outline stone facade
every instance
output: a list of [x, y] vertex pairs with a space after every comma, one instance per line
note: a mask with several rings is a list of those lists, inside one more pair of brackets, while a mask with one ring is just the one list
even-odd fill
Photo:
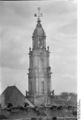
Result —
[[39, 102], [37, 101], [41, 101], [38, 103], [46, 103], [47, 99], [48, 95], [49, 97], [51, 86], [51, 69], [49, 63], [49, 47], [46, 48], [46, 36], [41, 24], [40, 18], [38, 18], [36, 27], [33, 33], [32, 39], [33, 41], [32, 50], [30, 47], [29, 50], [29, 71], [28, 75], [29, 85], [29, 93], [31, 97], [32, 101], [33, 99], [34, 104], [36, 104]]

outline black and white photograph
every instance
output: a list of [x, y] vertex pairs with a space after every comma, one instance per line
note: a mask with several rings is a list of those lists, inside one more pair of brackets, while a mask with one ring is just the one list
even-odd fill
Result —
[[0, 1], [0, 120], [78, 120], [77, 105], [77, 94], [78, 96], [77, 87], [77, 0], [44, 0], [28, 1]]

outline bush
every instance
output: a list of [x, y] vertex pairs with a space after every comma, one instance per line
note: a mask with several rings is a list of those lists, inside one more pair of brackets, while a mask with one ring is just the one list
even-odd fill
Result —
[[12, 103], [8, 103], [7, 108], [9, 108], [13, 107], [13, 104]]
[[32, 116], [31, 120], [37, 120], [37, 118], [33, 117]]
[[57, 118], [55, 117], [53, 117], [52, 120], [57, 120]]
[[0, 120], [5, 119], [6, 119], [8, 118], [4, 115], [0, 115]]

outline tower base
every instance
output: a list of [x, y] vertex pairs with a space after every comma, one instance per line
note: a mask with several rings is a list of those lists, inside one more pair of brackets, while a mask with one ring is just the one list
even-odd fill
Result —
[[29, 96], [28, 98], [33, 104], [37, 106], [42, 105], [52, 104], [51, 103], [51, 101], [50, 96], [44, 95], [40, 95], [42, 96]]

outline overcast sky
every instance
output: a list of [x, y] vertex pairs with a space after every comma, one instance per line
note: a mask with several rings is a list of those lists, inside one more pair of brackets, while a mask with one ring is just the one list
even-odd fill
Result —
[[43, 16], [41, 19], [41, 23], [45, 31], [47, 38], [46, 37], [47, 47], [49, 44], [50, 50], [50, 64], [52, 73], [51, 82], [51, 89], [55, 89], [55, 94], [59, 94], [62, 92], [76, 92], [77, 88], [77, 73], [76, 69], [77, 59], [77, 8], [76, 1], [74, 0], [52, 0], [47, 1], [40, 1], [42, 2], [36, 1], [32, 2], [22, 1], [4, 2], [0, 1], [0, 82], [1, 88], [0, 93], [8, 86], [12, 85], [16, 85], [25, 95], [25, 90], [29, 89], [28, 88], [28, 76], [27, 76], [29, 64], [29, 58], [28, 54], [29, 50], [29, 47], [32, 47], [32, 34], [35, 28], [37, 20], [38, 19], [34, 17], [34, 13], [38, 12], [37, 11], [37, 7], [40, 7], [43, 14]]

